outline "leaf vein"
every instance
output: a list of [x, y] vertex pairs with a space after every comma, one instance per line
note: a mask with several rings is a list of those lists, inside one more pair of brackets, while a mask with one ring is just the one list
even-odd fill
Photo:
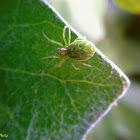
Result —
[[122, 87], [122, 85], [112, 84], [107, 84], [95, 83], [90, 81], [84, 80], [71, 80], [73, 79], [67, 80], [62, 80], [59, 78], [54, 76], [47, 73], [35, 73], [27, 71], [23, 71], [19, 69], [7, 68], [0, 67], [0, 70], [7, 71], [16, 72], [20, 72], [28, 75], [35, 76], [46, 76], [56, 80], [62, 83], [68, 82], [79, 83], [83, 83], [90, 84], [95, 86], [106, 87], [114, 86], [118, 87]]
[[46, 24], [47, 23], [54, 27], [59, 29], [62, 30], [62, 28], [61, 28], [58, 26], [57, 26], [50, 22], [46, 20], [44, 21], [42, 21], [37, 23], [23, 24], [14, 25], [12, 26], [16, 28], [17, 27], [28, 27], [32, 26], [35, 27], [39, 25]]

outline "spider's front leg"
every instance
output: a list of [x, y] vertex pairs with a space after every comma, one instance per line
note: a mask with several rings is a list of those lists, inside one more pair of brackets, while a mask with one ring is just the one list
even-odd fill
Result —
[[50, 42], [59, 46], [62, 48], [65, 46], [59, 42], [52, 40], [47, 37], [43, 31], [43, 36]]
[[[65, 26], [63, 30], [63, 35], [62, 35], [65, 45], [68, 46], [71, 42], [71, 30], [69, 26]], [[66, 39], [66, 29], [68, 29], [68, 42]]]

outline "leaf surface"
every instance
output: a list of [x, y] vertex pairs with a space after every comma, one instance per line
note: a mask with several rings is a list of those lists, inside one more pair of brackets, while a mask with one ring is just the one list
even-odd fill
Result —
[[[38, 60], [43, 57], [57, 55], [59, 47], [49, 42], [44, 37], [42, 33], [43, 31], [50, 38], [63, 44], [64, 42], [62, 37], [63, 29], [66, 23], [45, 1], [33, 0], [22, 1], [20, 0], [6, 1], [2, 0], [0, 3], [0, 25], [1, 29], [0, 34], [0, 100], [0, 132], [8, 134], [8, 139], [13, 140], [17, 139], [24, 140], [41, 140], [45, 139], [50, 140], [67, 140], [77, 140], [82, 138], [85, 139], [91, 128], [106, 114], [119, 98], [123, 96], [129, 85], [129, 81], [125, 75], [110, 61], [98, 50], [92, 58], [84, 62], [95, 67], [91, 68], [78, 64], [75, 60], [74, 64], [81, 69], [78, 71], [74, 70], [68, 59], [61, 68], [53, 70], [49, 70], [61, 61], [58, 59], [50, 59], [39, 61]], [[79, 34], [73, 30], [72, 33], [72, 42], [76, 39]]]

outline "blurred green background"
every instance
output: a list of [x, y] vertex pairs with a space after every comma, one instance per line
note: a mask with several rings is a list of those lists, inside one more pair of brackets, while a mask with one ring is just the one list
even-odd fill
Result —
[[140, 14], [132, 14], [121, 9], [110, 0], [85, 0], [87, 1], [77, 0], [74, 1], [70, 0], [48, 0], [51, 5], [63, 16], [70, 25], [89, 40], [95, 43], [97, 48], [99, 48], [105, 55], [122, 69], [131, 80], [131, 86], [125, 97], [124, 97], [119, 101], [117, 106], [101, 121], [91, 133], [86, 140], [140, 140]]

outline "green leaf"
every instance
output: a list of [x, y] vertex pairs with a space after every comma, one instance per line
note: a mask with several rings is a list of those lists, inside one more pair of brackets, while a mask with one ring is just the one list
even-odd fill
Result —
[[[49, 38], [64, 44], [62, 37], [63, 29], [67, 23], [44, 1], [34, 0], [21, 1], [21, 0], [6, 1], [2, 0], [0, 3], [0, 25], [1, 29], [0, 34], [0, 97], [0, 132], [8, 135], [9, 140], [21, 139], [19, 140], [41, 140], [45, 139], [66, 140], [77, 140], [82, 138], [85, 139], [90, 130], [96, 125], [111, 108], [125, 93], [129, 86], [129, 81], [125, 75], [109, 60], [97, 49], [95, 55], [89, 60], [84, 62], [95, 67], [91, 68], [78, 64], [75, 60], [74, 63], [80, 70], [78, 71], [74, 70], [68, 59], [61, 68], [53, 70], [47, 70], [58, 64], [60, 60], [54, 59], [50, 59], [38, 61], [40, 58], [48, 56], [58, 55], [58, 46], [51, 43], [46, 40], [41, 32], [44, 32]], [[72, 42], [76, 39], [79, 34], [73, 30], [72, 33]]]
[[115, 2], [118, 6], [119, 7], [124, 10], [131, 13], [135, 14], [139, 14], [140, 12], [140, 0], [114, 0]]

